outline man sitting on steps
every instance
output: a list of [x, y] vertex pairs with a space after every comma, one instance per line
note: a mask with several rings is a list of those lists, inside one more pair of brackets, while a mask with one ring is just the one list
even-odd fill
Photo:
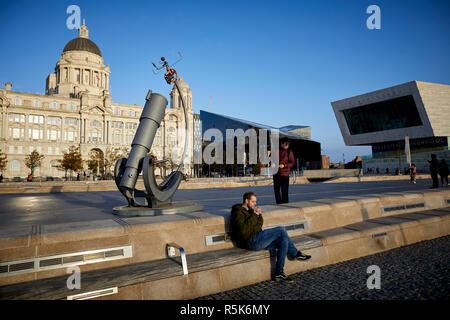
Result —
[[304, 254], [295, 247], [288, 235], [284, 227], [276, 227], [262, 231], [263, 219], [261, 209], [256, 206], [256, 195], [252, 192], [248, 192], [243, 195], [243, 203], [233, 205], [231, 213], [232, 240], [236, 243], [238, 247], [250, 250], [270, 250], [277, 249], [277, 259], [275, 271], [274, 280], [290, 283], [294, 281], [283, 272], [286, 255], [292, 259], [303, 260], [311, 259], [311, 256]]

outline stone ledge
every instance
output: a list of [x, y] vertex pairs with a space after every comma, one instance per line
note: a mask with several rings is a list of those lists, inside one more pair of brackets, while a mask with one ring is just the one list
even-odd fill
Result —
[[[82, 277], [83, 281], [83, 291], [67, 290], [66, 284], [67, 276], [32, 281], [0, 287], [0, 299], [63, 299], [69, 295], [116, 286], [120, 287], [119, 291], [145, 286], [147, 291], [145, 297], [141, 294], [140, 298], [170, 299], [191, 298], [198, 296], [206, 291], [197, 291], [208, 285], [201, 282], [201, 274], [207, 274], [222, 285], [212, 290], [227, 290], [243, 282], [236, 279], [237, 274], [245, 275], [245, 273], [228, 272], [228, 278], [224, 278], [222, 272], [226, 269], [241, 269], [250, 264], [256, 264], [266, 271], [252, 282], [267, 280], [267, 266], [271, 257], [269, 251], [250, 251], [237, 248], [231, 248], [214, 251], [192, 254], [187, 256], [189, 276], [182, 276], [182, 270], [179, 258], [137, 263], [106, 269], [84, 272]], [[301, 269], [321, 266], [367, 255], [428, 239], [448, 234], [448, 227], [450, 220], [450, 209], [428, 211], [423, 213], [410, 213], [395, 217], [384, 217], [312, 234], [293, 237], [293, 241], [300, 250], [313, 250], [317, 256], [314, 261], [308, 261], [304, 264], [296, 264], [286, 260], [286, 272], [297, 272]], [[179, 283], [174, 292], [166, 292], [166, 295], [160, 295], [147, 285], [153, 283], [169, 285], [171, 281]], [[190, 285], [194, 291], [187, 294], [182, 292], [183, 286], [187, 285], [186, 279], [197, 278], [195, 283]], [[126, 299], [127, 295], [122, 292], [121, 297]], [[159, 270], [165, 270], [163, 275]]]

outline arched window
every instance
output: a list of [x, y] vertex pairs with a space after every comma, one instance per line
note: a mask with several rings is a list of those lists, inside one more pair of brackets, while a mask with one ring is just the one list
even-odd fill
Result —
[[22, 101], [20, 97], [15, 97], [14, 100], [14, 105], [20, 106], [21, 104], [22, 106]]
[[20, 171], [20, 164], [19, 160], [13, 160], [11, 163], [11, 171]]
[[59, 162], [56, 160], [52, 160], [50, 163], [50, 169], [52, 172], [56, 172], [58, 170], [59, 166]]

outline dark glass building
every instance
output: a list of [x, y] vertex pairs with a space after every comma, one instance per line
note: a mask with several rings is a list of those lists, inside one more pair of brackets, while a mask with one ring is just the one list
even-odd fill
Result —
[[[241, 129], [245, 132], [249, 129], [255, 129], [258, 138], [260, 140], [259, 129], [264, 129], [270, 132], [271, 130], [278, 131], [280, 139], [287, 138], [290, 142], [290, 148], [293, 152], [296, 164], [293, 170], [299, 169], [303, 167], [313, 168], [319, 166], [321, 162], [321, 150], [320, 143], [309, 139], [287, 130], [292, 127], [294, 130], [298, 130], [299, 126], [293, 126], [278, 128], [249, 121], [222, 115], [205, 111], [200, 111], [200, 118], [203, 136], [208, 129], [217, 129], [222, 133], [223, 141], [224, 159], [226, 158], [226, 145], [227, 129], [231, 129], [236, 130]], [[224, 161], [224, 165], [215, 165], [212, 172], [220, 172], [224, 175], [244, 175], [243, 166], [236, 165], [234, 166], [226, 165]], [[246, 174], [250, 172], [258, 174], [258, 170], [255, 165], [249, 165]], [[248, 155], [249, 149], [249, 139], [247, 135], [245, 138], [245, 151]], [[234, 153], [236, 157], [237, 138], [234, 136]], [[269, 135], [267, 135], [267, 140], [268, 150], [271, 150]], [[209, 141], [203, 141], [203, 148], [211, 142]], [[206, 171], [209, 172], [209, 166]]]

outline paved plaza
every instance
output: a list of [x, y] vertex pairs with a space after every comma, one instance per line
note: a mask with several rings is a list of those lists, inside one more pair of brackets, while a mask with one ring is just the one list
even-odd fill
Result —
[[[449, 274], [450, 258], [450, 235], [440, 238], [429, 240], [360, 258], [301, 272], [291, 275], [294, 280], [293, 284], [281, 284], [271, 280], [248, 286], [199, 298], [199, 300], [339, 300], [366, 300], [370, 299], [379, 300], [400, 300], [411, 299], [416, 300], [443, 299], [448, 300], [450, 296], [450, 278]], [[381, 288], [369, 290], [367, 286], [367, 279], [371, 275], [367, 273], [367, 266], [378, 265], [381, 271]]]
[[[112, 207], [126, 205], [125, 198], [117, 191], [105, 191], [101, 192], [77, 192], [22, 194], [0, 194], [0, 230], [18, 226], [25, 227], [41, 224], [52, 224], [109, 219], [113, 218]], [[320, 199], [345, 197], [354, 195], [363, 196], [374, 196], [402, 192], [417, 192], [430, 191], [431, 180], [419, 180], [415, 186], [408, 181], [390, 181], [347, 183], [324, 183], [291, 185], [289, 191], [290, 202], [303, 201], [320, 201]], [[258, 205], [266, 205], [275, 204], [273, 187], [271, 185], [254, 187], [236, 188], [177, 190], [173, 201], [190, 201], [202, 204], [205, 211], [214, 214], [221, 215], [229, 213], [232, 205], [236, 203], [242, 202], [242, 194], [247, 191], [252, 191], [256, 193], [258, 198]], [[444, 190], [449, 190], [445, 188], [431, 189], [437, 191]]]

